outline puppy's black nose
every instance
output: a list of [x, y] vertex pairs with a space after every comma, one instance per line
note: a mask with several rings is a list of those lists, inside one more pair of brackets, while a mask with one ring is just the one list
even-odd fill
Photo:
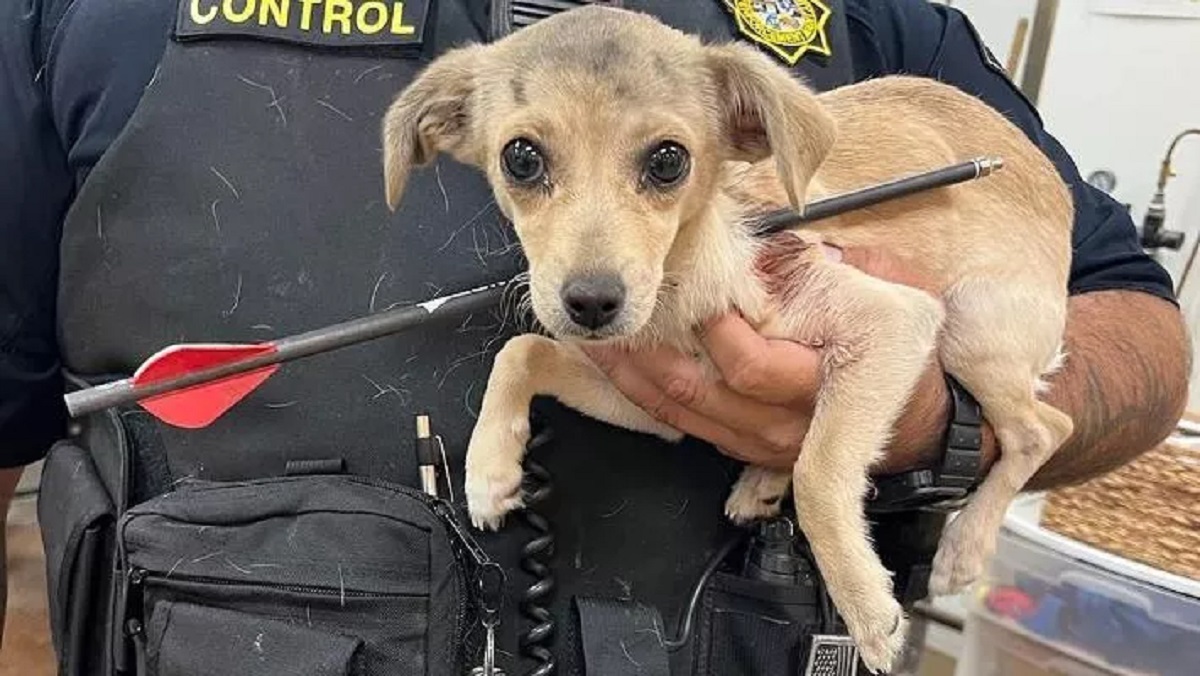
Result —
[[598, 274], [571, 279], [562, 287], [561, 296], [572, 322], [588, 329], [597, 330], [611, 323], [620, 312], [625, 296], [625, 287], [620, 278], [612, 274]]

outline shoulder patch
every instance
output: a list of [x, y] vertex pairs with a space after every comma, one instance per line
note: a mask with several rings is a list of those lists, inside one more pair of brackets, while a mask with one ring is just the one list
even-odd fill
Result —
[[418, 48], [423, 44], [432, 0], [179, 0], [174, 37], [182, 41], [230, 37], [238, 37], [330, 48], [365, 47], [391, 47]]
[[833, 10], [822, 0], [723, 0], [726, 7], [734, 16], [740, 33], [752, 41], [765, 47], [790, 66], [794, 66], [808, 53], [833, 56], [827, 28]]

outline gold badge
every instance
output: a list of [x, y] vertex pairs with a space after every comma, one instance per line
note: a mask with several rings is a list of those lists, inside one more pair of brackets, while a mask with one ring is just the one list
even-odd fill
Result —
[[724, 0], [734, 14], [739, 30], [748, 38], [768, 48], [789, 65], [794, 65], [806, 54], [810, 52], [827, 56], [832, 55], [826, 28], [832, 12], [822, 0]]

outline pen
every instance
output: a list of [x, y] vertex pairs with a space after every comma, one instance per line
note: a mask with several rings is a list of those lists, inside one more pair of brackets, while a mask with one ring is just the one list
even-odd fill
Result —
[[430, 419], [428, 415], [423, 414], [416, 416], [416, 451], [422, 489], [425, 493], [433, 497], [438, 497], [436, 465], [437, 461], [437, 455], [434, 448], [434, 439], [431, 433]]

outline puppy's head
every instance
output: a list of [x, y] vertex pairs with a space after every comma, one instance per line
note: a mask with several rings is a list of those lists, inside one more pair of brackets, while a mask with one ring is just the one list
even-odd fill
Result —
[[513, 223], [529, 263], [531, 300], [539, 322], [560, 338], [603, 339], [633, 335], [650, 321], [664, 278], [666, 263], [683, 230], [707, 216], [725, 161], [758, 161], [773, 154], [794, 207], [800, 208], [810, 178], [833, 142], [834, 125], [811, 92], [764, 55], [744, 44], [706, 45], [643, 14], [609, 8], [585, 7], [546, 19], [492, 44], [460, 47], [435, 60], [394, 102], [384, 120], [385, 179], [389, 206], [399, 205], [409, 173], [443, 153], [485, 171], [501, 210]]

